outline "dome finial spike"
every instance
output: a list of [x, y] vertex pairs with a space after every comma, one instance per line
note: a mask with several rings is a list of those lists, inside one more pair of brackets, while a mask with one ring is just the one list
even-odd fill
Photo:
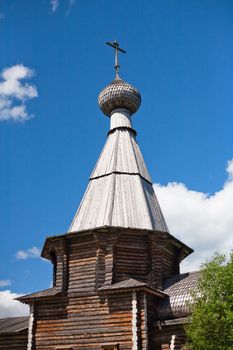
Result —
[[115, 50], [115, 64], [116, 78], [120, 77], [119, 76], [119, 69], [120, 67], [118, 57], [118, 51], [123, 52], [121, 53], [125, 53], [127, 52], [123, 49], [119, 47], [119, 43], [116, 41], [112, 42], [114, 43], [108, 42], [106, 42], [106, 44], [114, 48]]

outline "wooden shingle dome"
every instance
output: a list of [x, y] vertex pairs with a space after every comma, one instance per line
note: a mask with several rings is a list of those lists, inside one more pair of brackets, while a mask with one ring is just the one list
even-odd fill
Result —
[[140, 92], [134, 87], [117, 76], [108, 86], [107, 86], [100, 92], [98, 100], [99, 106], [103, 113], [108, 116], [111, 116], [112, 112], [117, 109], [124, 109], [128, 111], [131, 115], [135, 113], [139, 108], [141, 103], [141, 99]]

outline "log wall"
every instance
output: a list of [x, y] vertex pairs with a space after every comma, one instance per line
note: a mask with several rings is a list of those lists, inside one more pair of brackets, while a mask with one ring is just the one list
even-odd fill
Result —
[[14, 333], [0, 334], [0, 350], [27, 350], [27, 341], [28, 333], [27, 329], [16, 333]]
[[[34, 349], [39, 350], [53, 350], [58, 349], [89, 350], [100, 349], [105, 344], [119, 344], [120, 350], [129, 350], [133, 348], [138, 350], [148, 350], [157, 349], [157, 338], [151, 338], [152, 329], [156, 319], [156, 298], [149, 295], [145, 297], [144, 293], [139, 293], [132, 303], [132, 292], [112, 294], [105, 298], [98, 295], [98, 288], [104, 285], [109, 285], [129, 278], [133, 278], [151, 284], [156, 288], [161, 289], [163, 278], [176, 273], [177, 269], [177, 259], [175, 247], [157, 234], [145, 234], [141, 232], [125, 231], [116, 230], [115, 232], [98, 231], [86, 232], [74, 235], [69, 235], [65, 238], [53, 240], [52, 247], [56, 249], [58, 255], [57, 262], [57, 275], [56, 286], [62, 286], [63, 296], [49, 297], [45, 300], [40, 299], [36, 300], [35, 317], [35, 327]], [[134, 322], [136, 318], [136, 331], [132, 327], [132, 304], [134, 307]]]
[[56, 287], [62, 288], [63, 291], [78, 292], [82, 295], [96, 290], [104, 284], [110, 285], [128, 278], [133, 278], [150, 284], [155, 288], [162, 289], [163, 285], [163, 280], [179, 273], [179, 249], [155, 233], [151, 234], [144, 234], [140, 231], [135, 232], [131, 231], [122, 233], [119, 231], [109, 233], [93, 232], [84, 233], [71, 236], [67, 239], [54, 239], [51, 248], [56, 251], [57, 258]]
[[150, 273], [148, 277], [148, 282], [155, 288], [162, 289], [163, 274], [162, 255], [162, 251], [164, 244], [163, 240], [161, 240], [157, 239], [156, 235], [153, 234], [148, 237], [148, 250], [149, 252], [148, 257], [150, 260]]
[[69, 269], [68, 276], [69, 274], [68, 288], [68, 292], [74, 292], [80, 295], [86, 295], [95, 291], [96, 275], [96, 245], [95, 238], [93, 234], [87, 235], [78, 235], [74, 237], [68, 241], [69, 255]]
[[115, 282], [118, 282], [127, 278], [132, 278], [136, 279], [140, 281], [147, 282], [147, 276], [150, 270], [149, 262], [148, 257], [148, 247], [147, 236], [140, 234], [127, 234], [124, 232], [119, 238], [118, 242], [116, 246], [114, 260], [114, 270]]
[[152, 343], [153, 349], [160, 350], [180, 350], [184, 349], [185, 343], [187, 338], [186, 337], [185, 332], [183, 326], [179, 325], [175, 325], [171, 326], [162, 326], [162, 329], [156, 328], [152, 338]]
[[148, 327], [148, 310], [147, 297], [149, 296], [144, 293], [142, 291], [138, 296], [138, 322], [139, 338], [138, 349], [147, 350], [149, 349]]
[[35, 346], [36, 350], [53, 350], [60, 346], [68, 346], [74, 349], [85, 349], [92, 350], [101, 349], [101, 345], [113, 343], [119, 343], [122, 350], [132, 350], [132, 318], [131, 293], [113, 296], [110, 296], [106, 299], [102, 300], [96, 295], [85, 297], [72, 296], [65, 298], [57, 298], [49, 301], [37, 303], [36, 324], [36, 329]]
[[53, 286], [59, 288], [63, 291], [67, 289], [68, 275], [68, 258], [67, 243], [65, 238], [63, 237], [56, 237], [51, 239], [51, 240], [48, 244], [47, 251], [48, 249], [48, 256], [45, 257], [49, 259], [50, 259], [53, 264]]
[[163, 268], [163, 279], [165, 279], [171, 277], [172, 275], [176, 275], [179, 274], [180, 271], [179, 266], [180, 261], [179, 260], [179, 256], [180, 252], [178, 248], [175, 247], [170, 244], [167, 245], [167, 246], [163, 248], [162, 257], [161, 256], [161, 261]]

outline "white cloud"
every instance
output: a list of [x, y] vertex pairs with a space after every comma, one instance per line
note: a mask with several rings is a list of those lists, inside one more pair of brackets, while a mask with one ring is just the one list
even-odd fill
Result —
[[13, 299], [19, 297], [24, 294], [20, 294], [16, 293], [9, 291], [11, 290], [7, 290], [3, 291], [0, 291], [0, 317], [22, 316], [27, 315], [28, 315], [29, 311], [29, 310], [28, 306], [23, 304], [18, 301], [17, 301]]
[[15, 255], [17, 259], [21, 260], [25, 260], [31, 258], [39, 258], [40, 256], [41, 250], [38, 248], [34, 246], [35, 247], [30, 248], [26, 250], [20, 250], [15, 254], [17, 255]]
[[164, 186], [155, 183], [154, 188], [170, 230], [170, 233], [194, 249], [196, 251], [188, 258], [186, 258], [182, 264], [182, 270], [186, 271], [198, 269], [201, 263], [212, 256], [215, 251], [228, 252], [233, 248], [233, 181], [233, 159], [228, 162], [226, 170], [227, 172], [227, 179], [221, 190], [218, 191], [211, 195], [204, 193], [188, 189], [184, 184], [174, 182]]
[[233, 180], [233, 159], [228, 161], [226, 170], [228, 174], [228, 180]]
[[22, 83], [22, 79], [29, 79], [34, 75], [34, 71], [25, 66], [20, 64], [7, 68], [5, 68], [0, 74], [0, 121], [12, 120], [15, 121], [24, 121], [31, 118], [27, 111], [26, 106], [27, 101], [34, 98], [38, 96], [37, 90], [35, 86], [28, 83]]
[[59, 6], [59, 0], [51, 0], [50, 3], [52, 7], [52, 12], [55, 12]]
[[4, 13], [1, 13], [0, 11], [0, 21], [4, 19], [5, 17]]
[[0, 288], [4, 287], [9, 286], [11, 285], [11, 281], [9, 280], [0, 280]]

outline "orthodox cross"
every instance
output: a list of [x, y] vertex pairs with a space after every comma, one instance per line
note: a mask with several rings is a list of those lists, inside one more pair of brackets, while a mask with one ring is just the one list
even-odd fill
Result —
[[106, 42], [106, 44], [114, 48], [115, 50], [115, 67], [114, 65], [116, 72], [116, 77], [120, 76], [119, 75], [119, 69], [120, 67], [118, 59], [118, 51], [123, 52], [121, 53], [126, 53], [126, 51], [119, 47], [119, 45], [117, 41], [112, 42], [114, 43]]

